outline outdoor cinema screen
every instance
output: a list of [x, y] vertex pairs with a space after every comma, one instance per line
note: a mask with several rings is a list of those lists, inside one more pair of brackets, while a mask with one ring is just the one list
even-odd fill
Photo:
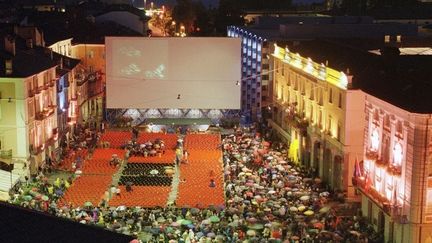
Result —
[[240, 109], [240, 89], [239, 82], [241, 78], [241, 40], [236, 38], [168, 38], [128, 37], [106, 37], [105, 41], [106, 47], [106, 84], [107, 108], [133, 108], [188, 109]]

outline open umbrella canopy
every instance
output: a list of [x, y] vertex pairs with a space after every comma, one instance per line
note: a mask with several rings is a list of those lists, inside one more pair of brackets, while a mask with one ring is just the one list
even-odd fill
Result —
[[310, 199], [310, 196], [306, 195], [302, 196], [300, 198], [301, 201], [306, 201]]
[[318, 211], [321, 213], [327, 213], [330, 209], [330, 207], [326, 206], [322, 208]]
[[303, 211], [307, 208], [306, 207], [302, 205], [298, 207], [298, 211]]
[[157, 222], [162, 223], [166, 221], [167, 220], [163, 217], [158, 217], [157, 220]]
[[183, 225], [187, 225], [192, 224], [192, 221], [184, 219], [185, 220], [182, 220], [181, 224]]
[[220, 222], [220, 218], [218, 216], [214, 215], [210, 217], [209, 220], [210, 222], [215, 223]]
[[22, 198], [26, 201], [28, 201], [32, 200], [32, 196], [30, 195], [26, 195]]
[[262, 224], [255, 223], [257, 224], [252, 224], [248, 226], [249, 229], [260, 230], [264, 228], [264, 225]]
[[292, 206], [292, 208], [291, 206], [289, 210], [292, 212], [296, 212], [299, 211], [297, 207]]
[[169, 225], [172, 225], [170, 226], [177, 227], [181, 225], [177, 222], [175, 221]]
[[245, 233], [249, 236], [255, 236], [256, 235], [256, 231], [252, 229], [249, 230]]
[[154, 169], [149, 172], [151, 175], [155, 175], [159, 173], [159, 171], [155, 169]]
[[92, 202], [88, 201], [84, 203], [84, 206], [87, 207], [92, 207], [93, 206]]
[[304, 212], [304, 215], [309, 216], [313, 215], [315, 213], [313, 212], [314, 211], [308, 210]]
[[49, 199], [49, 197], [45, 195], [44, 195], [40, 198], [44, 201], [48, 201]]

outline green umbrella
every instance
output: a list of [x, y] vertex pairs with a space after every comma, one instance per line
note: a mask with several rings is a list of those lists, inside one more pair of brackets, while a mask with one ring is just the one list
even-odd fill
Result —
[[163, 217], [159, 217], [158, 219], [157, 217], [157, 222], [162, 223], [166, 221], [167, 220]]
[[188, 220], [184, 220], [186, 219], [182, 220], [181, 225], [187, 225], [192, 224], [192, 221]]
[[210, 222], [215, 223], [220, 222], [220, 218], [218, 216], [214, 215], [210, 217], [209, 220]]
[[88, 201], [84, 203], [84, 206], [87, 207], [92, 207], [93, 206], [92, 202]]
[[44, 196], [43, 195], [41, 199], [44, 201], [48, 201], [49, 199], [49, 197], [45, 195]]
[[253, 224], [248, 227], [250, 229], [259, 230], [264, 228], [264, 225], [262, 224]]
[[32, 196], [30, 195], [26, 195], [22, 198], [26, 201], [28, 201], [32, 200]]

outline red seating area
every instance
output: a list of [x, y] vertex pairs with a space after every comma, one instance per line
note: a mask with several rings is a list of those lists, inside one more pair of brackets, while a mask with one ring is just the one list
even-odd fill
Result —
[[[185, 141], [189, 153], [188, 164], [181, 164], [180, 168], [181, 178], [187, 181], [183, 183], [180, 183], [176, 202], [177, 206], [203, 207], [207, 207], [210, 205], [224, 205], [224, 190], [222, 168], [222, 152], [216, 148], [220, 141], [219, 135], [197, 134], [186, 135]], [[212, 178], [215, 181], [216, 187], [210, 187], [210, 181]]]
[[112, 176], [88, 176], [84, 175], [76, 179], [73, 184], [66, 192], [62, 200], [65, 202], [71, 203], [76, 206], [82, 206], [85, 202], [89, 201], [93, 203], [93, 205], [98, 205], [103, 197], [105, 192], [110, 184], [112, 180]]
[[95, 149], [93, 154], [92, 159], [111, 159], [113, 154], [117, 154], [118, 156], [118, 158], [122, 159], [124, 158], [125, 150], [120, 149], [104, 148], [102, 149]]
[[171, 150], [166, 150], [164, 154], [153, 156], [144, 157], [142, 156], [133, 156], [128, 158], [128, 162], [133, 163], [170, 163], [174, 161], [175, 157], [175, 151]]
[[[71, 187], [67, 190], [63, 198], [63, 201], [77, 205], [83, 205], [84, 202], [89, 201], [96, 205], [100, 202], [105, 192], [109, 187], [112, 182], [112, 176], [119, 168], [108, 165], [113, 153], [117, 154], [121, 160], [124, 156], [124, 150], [118, 149], [108, 149], [95, 149], [92, 158], [83, 162], [82, 172], [83, 174], [75, 180]], [[91, 174], [100, 174], [98, 175], [89, 175]]]
[[162, 139], [160, 140], [164, 141], [165, 147], [167, 150], [176, 148], [175, 147], [177, 142], [178, 137], [174, 134], [154, 133], [141, 133], [143, 132], [139, 133], [137, 141], [139, 143], [145, 143], [149, 141], [153, 141], [157, 139]]
[[188, 134], [185, 138], [185, 142], [184, 144], [186, 149], [192, 149], [211, 150], [217, 150], [218, 146], [221, 142], [220, 135], [218, 134]]
[[129, 141], [132, 139], [132, 133], [129, 131], [106, 131], [106, 132], [102, 134], [100, 141], [103, 142], [107, 142], [109, 143], [109, 147], [114, 148], [119, 148], [123, 145], [124, 145]]
[[87, 157], [88, 153], [88, 150], [86, 149], [79, 149], [81, 150], [74, 151], [70, 151], [67, 157], [65, 158], [59, 163], [55, 166], [55, 170], [56, 169], [67, 171], [73, 171], [72, 166], [72, 164], [76, 159], [80, 155], [83, 160]]
[[138, 186], [132, 186], [133, 191], [127, 193], [124, 186], [120, 186], [121, 191], [120, 196], [115, 195], [109, 202], [110, 206], [121, 206], [119, 205], [130, 206], [152, 207], [159, 206], [164, 207], [166, 205], [171, 187], [160, 187]]

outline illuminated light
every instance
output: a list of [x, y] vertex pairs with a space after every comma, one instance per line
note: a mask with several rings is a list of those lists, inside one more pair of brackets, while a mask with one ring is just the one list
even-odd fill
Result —
[[308, 58], [307, 64], [306, 64], [305, 68], [304, 68], [306, 72], [311, 74], [312, 73], [314, 69], [313, 70], [313, 66], [312, 62], [313, 63], [311, 58]]
[[348, 85], [348, 79], [345, 73], [343, 72], [341, 72], [340, 79], [339, 77], [341, 85], [343, 85], [345, 87], [349, 86]]
[[397, 166], [401, 166], [403, 157], [403, 149], [400, 143], [398, 142], [394, 145], [393, 152], [393, 164]]
[[385, 194], [388, 200], [390, 200], [392, 199], [394, 187], [393, 176], [389, 175], [389, 173], [385, 172], [384, 171], [385, 175], [386, 185], [385, 190]]
[[370, 141], [371, 145], [371, 149], [374, 151], [378, 151], [379, 147], [380, 140], [378, 130], [376, 127], [372, 132], [371, 134]]
[[298, 68], [302, 68], [302, 66], [301, 57], [299, 53], [296, 53], [293, 63], [293, 67], [294, 66]]
[[321, 65], [319, 72], [319, 78], [323, 80], [327, 79], [326, 78], [326, 67], [322, 62]]

